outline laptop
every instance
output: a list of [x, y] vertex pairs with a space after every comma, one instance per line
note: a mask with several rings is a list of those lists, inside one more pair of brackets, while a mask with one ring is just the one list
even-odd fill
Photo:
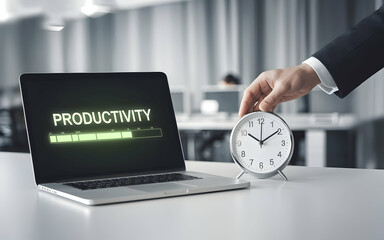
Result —
[[245, 188], [251, 185], [247, 181], [186, 171], [183, 154], [166, 74], [158, 72], [148, 73], [67, 73], [45, 74], [24, 74], [19, 77], [35, 180], [39, 189], [54, 194], [88, 205], [94, 205], [141, 200]]

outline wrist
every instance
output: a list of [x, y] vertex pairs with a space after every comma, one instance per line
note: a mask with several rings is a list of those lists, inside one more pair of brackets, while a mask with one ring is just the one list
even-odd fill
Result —
[[300, 68], [303, 72], [303, 76], [310, 85], [312, 89], [313, 88], [319, 84], [321, 83], [321, 81], [315, 70], [309, 65], [305, 63], [301, 63], [303, 64], [299, 65]]
[[328, 94], [331, 94], [339, 90], [333, 78], [328, 70], [323, 64], [323, 63], [314, 57], [311, 57], [306, 60], [302, 63], [309, 65], [315, 72], [320, 80], [320, 82], [318, 85], [320, 89], [321, 89]]

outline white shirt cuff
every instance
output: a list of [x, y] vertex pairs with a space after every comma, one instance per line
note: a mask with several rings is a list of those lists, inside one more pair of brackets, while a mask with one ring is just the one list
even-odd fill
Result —
[[314, 57], [311, 57], [306, 60], [302, 63], [308, 64], [307, 65], [311, 66], [318, 76], [321, 82], [318, 86], [325, 92], [328, 94], [332, 94], [337, 91], [339, 90], [333, 78], [327, 69], [319, 60]]

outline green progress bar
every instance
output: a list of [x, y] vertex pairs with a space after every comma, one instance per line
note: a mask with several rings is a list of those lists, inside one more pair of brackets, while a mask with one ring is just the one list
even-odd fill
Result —
[[151, 129], [144, 129], [119, 131], [107, 132], [84, 133], [66, 134], [61, 134], [49, 135], [50, 142], [55, 144], [60, 143], [64, 143], [87, 142], [94, 141], [117, 140], [135, 139], [140, 138], [149, 138], [162, 137], [162, 130], [159, 128], [153, 128]]

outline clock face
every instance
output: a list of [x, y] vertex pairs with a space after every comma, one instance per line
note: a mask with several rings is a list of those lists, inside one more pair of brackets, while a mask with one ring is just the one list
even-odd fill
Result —
[[247, 115], [242, 118], [233, 129], [231, 134], [230, 145], [231, 153], [234, 160], [244, 170], [255, 173], [260, 178], [266, 178], [274, 175], [284, 168], [288, 163], [293, 153], [293, 136], [291, 131], [286, 123], [280, 117], [273, 113], [258, 111]]

